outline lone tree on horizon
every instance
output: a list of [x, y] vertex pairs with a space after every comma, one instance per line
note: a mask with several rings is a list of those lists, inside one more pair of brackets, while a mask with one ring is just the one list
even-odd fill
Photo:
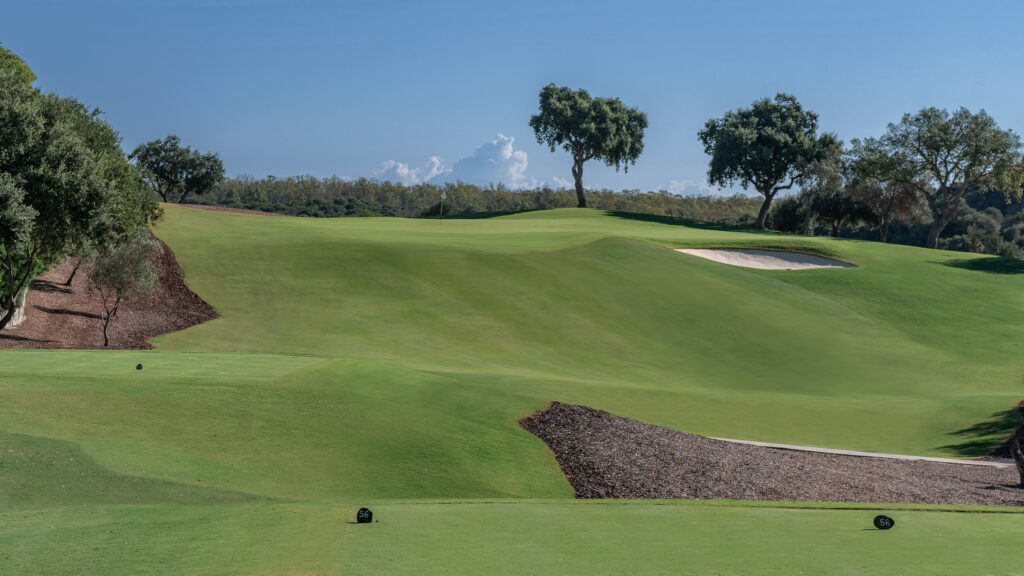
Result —
[[529, 123], [535, 133], [538, 143], [549, 147], [553, 153], [558, 145], [573, 156], [572, 170], [579, 207], [587, 207], [582, 180], [584, 163], [591, 159], [597, 159], [619, 170], [620, 165], [626, 172], [642, 152], [644, 131], [648, 125], [646, 115], [635, 108], [626, 107], [618, 98], [594, 98], [584, 89], [574, 91], [567, 87], [557, 87], [553, 83], [544, 87], [539, 94], [540, 112], [532, 116]]
[[709, 120], [698, 134], [706, 153], [711, 156], [707, 180], [713, 185], [728, 186], [738, 182], [743, 189], [753, 186], [764, 198], [755, 225], [763, 230], [772, 201], [779, 192], [801, 184], [807, 179], [811, 167], [824, 160], [837, 156], [836, 151], [842, 145], [832, 133], [817, 135], [817, 114], [804, 110], [794, 96], [780, 93], [773, 99], [765, 98], [754, 102], [750, 108], [727, 112], [723, 117]]
[[224, 168], [221, 160], [216, 153], [201, 153], [186, 146], [182, 148], [180, 140], [176, 135], [170, 135], [165, 138], [151, 141], [140, 145], [131, 153], [130, 158], [135, 161], [146, 182], [161, 198], [165, 204], [172, 195], [177, 194], [179, 204], [184, 203], [189, 194], [201, 196], [215, 189], [224, 178]]
[[947, 110], [928, 107], [914, 115], [906, 114], [898, 124], [890, 123], [885, 134], [877, 139], [854, 140], [850, 155], [853, 172], [862, 178], [911, 189], [924, 197], [933, 219], [925, 246], [937, 249], [940, 234], [956, 216], [966, 192], [973, 188], [999, 191], [1009, 200], [1020, 200], [1024, 172], [1021, 156], [1022, 144], [1019, 136], [1010, 130], [1002, 130], [984, 110], [974, 114], [962, 107], [951, 114]]

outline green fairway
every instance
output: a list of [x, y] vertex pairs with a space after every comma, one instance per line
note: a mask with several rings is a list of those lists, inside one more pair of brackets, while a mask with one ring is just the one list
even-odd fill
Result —
[[[1024, 535], [1020, 516], [911, 510], [889, 535], [868, 530], [872, 512], [682, 503], [578, 503], [546, 446], [516, 423], [552, 400], [581, 404], [696, 434], [860, 450], [947, 456], [980, 456], [1014, 425], [1007, 412], [1024, 393], [1020, 330], [1024, 322], [1024, 274], [997, 258], [873, 243], [722, 230], [589, 210], [554, 210], [475, 220], [337, 219], [271, 218], [168, 207], [155, 233], [173, 249], [191, 287], [221, 315], [212, 322], [154, 339], [154, 351], [4, 351], [0, 359], [0, 574], [411, 573], [830, 573], [1014, 573], [1007, 550]], [[764, 271], [732, 267], [672, 251], [683, 246], [790, 248], [853, 262], [855, 269]], [[350, 526], [359, 504], [372, 502], [381, 524]]]
[[[1017, 329], [1024, 317], [1024, 277], [948, 265], [980, 259], [969, 255], [871, 243], [706, 230], [577, 210], [545, 211], [484, 220], [445, 221], [386, 219], [310, 220], [239, 216], [171, 209], [157, 232], [174, 247], [193, 287], [224, 316], [218, 321], [156, 340], [159, 349], [310, 355], [364, 360], [380, 367], [396, 366], [436, 374], [496, 393], [523, 396], [534, 409], [553, 399], [583, 403], [642, 420], [704, 434], [868, 450], [949, 455], [963, 439], [950, 434], [984, 421], [1023, 395], [1024, 358], [1018, 354]], [[731, 267], [674, 252], [669, 247], [702, 245], [799, 247], [859, 264], [851, 270], [761, 271]]]
[[62, 351], [57, 354], [46, 350], [13, 350], [0, 353], [0, 375], [31, 374], [49, 377], [83, 376], [90, 377], [132, 377], [136, 378], [169, 377], [193, 378], [200, 377], [230, 377], [247, 379], [276, 378], [294, 370], [315, 364], [322, 359], [311, 357], [271, 355], [263, 354], [195, 354], [166, 351], [159, 352], [145, 351]]
[[[791, 508], [696, 502], [468, 502], [462, 503], [383, 503], [373, 506], [377, 523], [354, 524], [355, 504], [261, 504], [178, 507], [168, 506], [96, 507], [0, 513], [5, 530], [0, 533], [0, 572], [45, 575], [84, 573], [110, 576], [148, 574], [551, 574], [756, 574], [760, 575], [935, 574], [1024, 574], [1014, 551], [1024, 535], [1024, 515], [1005, 513], [962, 513], [899, 508], [839, 509]], [[872, 528], [872, 518], [881, 512], [895, 518], [896, 526], [886, 533]]]

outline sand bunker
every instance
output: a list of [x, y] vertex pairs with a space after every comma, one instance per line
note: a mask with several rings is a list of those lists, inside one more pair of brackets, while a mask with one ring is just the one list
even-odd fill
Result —
[[743, 267], [768, 270], [797, 270], [823, 268], [855, 268], [855, 265], [840, 261], [802, 253], [779, 251], [744, 249], [690, 249], [678, 248], [677, 251], [726, 264]]

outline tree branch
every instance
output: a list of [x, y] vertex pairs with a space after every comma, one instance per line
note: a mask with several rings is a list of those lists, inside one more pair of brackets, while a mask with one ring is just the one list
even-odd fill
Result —
[[931, 158], [925, 153], [923, 149], [919, 147], [916, 143], [909, 144], [914, 151], [914, 152], [918, 154], [922, 159], [926, 163], [932, 168], [937, 179], [939, 179], [942, 172], [939, 168], [935, 159]]
[[773, 188], [772, 195], [773, 196], [778, 192], [784, 190], [792, 188], [794, 185], [796, 180], [795, 176], [790, 179], [788, 184], [781, 186], [777, 186]]

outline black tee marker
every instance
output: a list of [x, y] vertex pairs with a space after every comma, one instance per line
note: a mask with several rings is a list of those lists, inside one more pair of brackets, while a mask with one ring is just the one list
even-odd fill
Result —
[[894, 520], [884, 515], [879, 515], [874, 518], [874, 526], [880, 530], [888, 530], [894, 526]]
[[141, 370], [143, 369], [143, 365], [140, 363], [136, 365], [136, 370]]
[[368, 523], [372, 522], [373, 513], [369, 509], [365, 508], [360, 508], [357, 514], [357, 523]]

